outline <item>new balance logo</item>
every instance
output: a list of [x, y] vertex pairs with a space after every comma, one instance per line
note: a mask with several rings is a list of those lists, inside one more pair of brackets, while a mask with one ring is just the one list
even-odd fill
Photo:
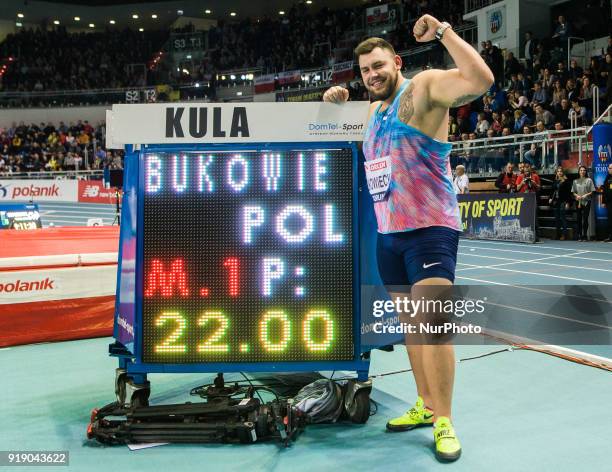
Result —
[[423, 263], [423, 268], [426, 269], [436, 265], [441, 264], [441, 262], [433, 262], [435, 263], [431, 263], [429, 264]]

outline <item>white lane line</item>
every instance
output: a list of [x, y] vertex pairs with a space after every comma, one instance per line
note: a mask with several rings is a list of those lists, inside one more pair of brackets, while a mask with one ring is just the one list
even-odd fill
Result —
[[[481, 247], [467, 246], [463, 245], [460, 247], [471, 249], [485, 251], [489, 251], [506, 252], [522, 254], [529, 254], [547, 256], [553, 256], [549, 253], [536, 252], [530, 251], [520, 251], [508, 249], [501, 249], [485, 247]], [[608, 262], [612, 262], [612, 258], [610, 259], [593, 258], [580, 256], [575, 256], [564, 254], [558, 254], [555, 256], [572, 258], [577, 259], [599, 261]], [[586, 249], [582, 250], [582, 254], [586, 254], [594, 252]], [[604, 253], [608, 254], [612, 255], [612, 253]], [[576, 252], [576, 249], [572, 250]]]
[[[546, 294], [557, 295], [569, 298], [574, 298], [610, 304], [612, 305], [612, 299], [595, 298], [591, 296], [585, 296], [551, 290], [547, 290], [540, 287], [536, 288], [532, 286], [524, 285], [517, 285], [509, 283], [497, 282], [489, 280], [461, 276], [457, 276], [456, 279], [460, 279], [478, 282], [480, 283], [504, 286], [515, 288], [524, 291], [540, 292]], [[469, 287], [473, 285], [457, 285], [464, 287]]]
[[[570, 257], [566, 255], [560, 255], [558, 256], [554, 256], [535, 259], [529, 260], [521, 260], [499, 264], [494, 264], [487, 267], [492, 268], [503, 266], [524, 263], [534, 263], [542, 265], [575, 269], [582, 270], [588, 270], [608, 272], [612, 273], [612, 269], [606, 269], [591, 267], [582, 267], [563, 264], [552, 263], [542, 262], [540, 261], [562, 257]], [[473, 254], [458, 253], [459, 255], [501, 260], [507, 260], [506, 258]]]
[[567, 280], [571, 280], [585, 282], [594, 284], [599, 285], [612, 285], [612, 283], [607, 282], [584, 279], [573, 277], [560, 276], [546, 273], [537, 273], [521, 270], [522, 271], [496, 267], [491, 268], [487, 266], [474, 265], [474, 264], [461, 263], [461, 265], [469, 266], [469, 269], [462, 269], [460, 270], [479, 269], [489, 269], [507, 272], [517, 273], [525, 275], [534, 275], [542, 277], [548, 277]]
[[541, 312], [534, 310], [508, 305], [496, 303], [485, 301], [484, 304], [506, 308], [510, 310], [515, 310], [520, 311], [531, 314], [558, 319], [575, 323], [601, 328], [612, 330], [612, 326], [579, 320], [578, 320], [561, 315], [557, 315]]
[[[510, 246], [515, 247], [532, 247], [546, 249], [551, 249], [565, 251], [575, 251], [577, 248], [569, 248], [558, 246], [549, 246], [537, 244], [538, 245], [530, 245], [523, 243], [517, 243], [509, 241], [489, 241], [481, 240], [470, 239], [466, 240], [460, 240], [460, 245], [464, 242], [477, 244], [484, 248], [486, 247], [485, 244], [498, 245]], [[589, 249], [584, 249], [590, 252], [605, 254], [608, 254], [612, 255], [612, 249], [609, 251], [600, 251]], [[589, 245], [591, 243], [580, 243], [576, 241], [566, 241], [570, 244], [572, 243]]]

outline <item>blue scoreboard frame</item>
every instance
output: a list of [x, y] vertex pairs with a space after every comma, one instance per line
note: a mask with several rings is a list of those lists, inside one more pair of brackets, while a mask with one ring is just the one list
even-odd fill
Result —
[[[360, 323], [360, 256], [358, 150], [355, 142], [339, 142], [217, 144], [154, 144], [135, 146], [125, 145], [124, 193], [121, 222], [116, 304], [113, 335], [116, 342], [110, 346], [110, 353], [119, 359], [119, 369], [137, 384], [146, 384], [148, 373], [190, 373], [327, 371], [335, 370], [356, 371], [358, 380], [363, 381], [368, 379], [369, 360], [362, 358]], [[351, 360], [337, 361], [322, 360], [306, 361], [266, 362], [147, 363], [143, 361], [144, 247], [145, 155], [149, 153], [213, 152], [268, 151], [313, 151], [327, 149], [346, 149], [352, 154], [352, 229], [353, 285], [352, 289], [353, 303], [352, 329], [353, 337], [353, 355]]]

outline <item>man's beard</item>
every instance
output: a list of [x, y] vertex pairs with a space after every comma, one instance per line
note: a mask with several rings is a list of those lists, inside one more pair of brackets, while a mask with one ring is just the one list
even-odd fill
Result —
[[368, 87], [369, 96], [372, 101], [377, 101], [381, 100], [383, 101], [387, 99], [394, 93], [397, 80], [397, 73], [393, 76], [387, 76], [384, 80], [382, 89], [375, 91]]

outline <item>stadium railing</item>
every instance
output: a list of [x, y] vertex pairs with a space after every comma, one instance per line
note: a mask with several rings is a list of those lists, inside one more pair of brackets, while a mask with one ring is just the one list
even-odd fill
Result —
[[0, 172], [0, 180], [7, 180], [12, 179], [19, 180], [26, 179], [37, 180], [60, 179], [68, 180], [68, 179], [91, 180], [102, 180], [104, 172], [103, 170], [84, 170], [82, 171], [47, 171], [25, 172]]
[[535, 168], [542, 173], [553, 173], [555, 168], [559, 165], [563, 165], [569, 169], [573, 169], [579, 165], [588, 164], [588, 151], [592, 145], [588, 140], [588, 132], [587, 127], [579, 127], [568, 130], [550, 131], [525, 135], [521, 134], [490, 138], [482, 138], [473, 140], [452, 142], [451, 159], [452, 168], [459, 164], [464, 165], [471, 176], [493, 177], [500, 173], [507, 162], [511, 162], [515, 164], [528, 161], [524, 155], [535, 145], [536, 151], [530, 157]]

